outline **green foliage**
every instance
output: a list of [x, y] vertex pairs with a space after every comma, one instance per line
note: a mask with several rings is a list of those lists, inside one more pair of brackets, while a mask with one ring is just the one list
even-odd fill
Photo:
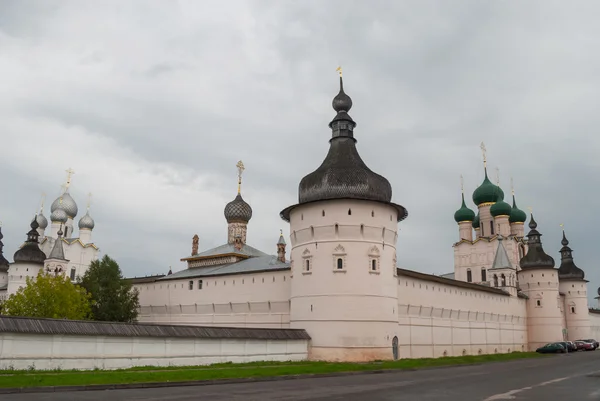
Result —
[[137, 318], [139, 305], [139, 294], [137, 289], [132, 288], [132, 284], [125, 280], [119, 267], [118, 263], [107, 255], [100, 260], [93, 261], [83, 277], [79, 280], [79, 284], [91, 294], [92, 303], [91, 303], [93, 319], [99, 321], [132, 322]]
[[85, 320], [91, 318], [90, 295], [82, 288], [73, 284], [68, 277], [61, 275], [52, 275], [41, 271], [35, 279], [27, 277], [25, 286], [20, 288], [16, 293], [11, 295], [2, 305], [3, 314], [11, 316], [80, 320]]

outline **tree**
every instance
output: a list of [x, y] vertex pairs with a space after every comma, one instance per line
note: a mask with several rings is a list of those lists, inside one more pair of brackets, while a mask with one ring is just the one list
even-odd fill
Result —
[[99, 321], [132, 322], [137, 318], [139, 305], [139, 293], [137, 289], [132, 288], [132, 284], [124, 278], [117, 262], [106, 255], [100, 260], [93, 261], [83, 277], [79, 280], [79, 284], [91, 294], [91, 304], [93, 319]]
[[11, 316], [18, 316], [44, 318], [83, 320], [91, 318], [90, 295], [82, 288], [73, 284], [68, 277], [62, 275], [54, 275], [40, 271], [35, 279], [30, 277], [26, 277], [26, 284], [2, 303], [3, 314]]

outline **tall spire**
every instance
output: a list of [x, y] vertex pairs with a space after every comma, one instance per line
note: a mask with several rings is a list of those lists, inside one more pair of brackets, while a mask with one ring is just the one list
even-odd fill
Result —
[[530, 231], [527, 236], [528, 240], [527, 242], [528, 248], [527, 254], [523, 256], [520, 261], [520, 265], [521, 269], [554, 269], [555, 263], [553, 258], [545, 253], [542, 246], [541, 239], [542, 234], [537, 231], [537, 223], [531, 213], [529, 225]]
[[584, 280], [585, 275], [584, 271], [575, 265], [572, 254], [572, 249], [568, 246], [569, 242], [566, 237], [563, 225], [562, 223], [560, 227], [563, 227], [563, 237], [561, 243], [564, 246], [560, 249], [561, 259], [561, 264], [558, 270], [559, 279], [565, 279]]
[[57, 233], [57, 237], [54, 243], [54, 245], [52, 249], [48, 258], [49, 259], [66, 260], [64, 256], [64, 250], [62, 242], [62, 237], [63, 233], [62, 228], [62, 223], [61, 225], [58, 232]]
[[498, 245], [495, 257], [491, 268], [513, 268], [509, 258], [506, 250], [503, 244], [503, 236], [497, 235]]
[[332, 102], [332, 107], [338, 113], [330, 123], [329, 126], [332, 130], [332, 139], [339, 137], [353, 138], [353, 131], [356, 126], [356, 124], [348, 113], [352, 107], [353, 103], [351, 98], [344, 92], [342, 75], [340, 66], [336, 71], [338, 71], [340, 76], [339, 79], [340, 89], [338, 94], [334, 98]]

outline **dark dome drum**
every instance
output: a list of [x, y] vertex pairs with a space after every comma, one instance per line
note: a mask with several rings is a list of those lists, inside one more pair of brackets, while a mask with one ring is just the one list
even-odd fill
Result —
[[224, 215], [228, 223], [235, 222], [241, 222], [248, 223], [252, 216], [252, 209], [250, 205], [244, 201], [239, 192], [235, 199], [227, 204], [224, 210]]

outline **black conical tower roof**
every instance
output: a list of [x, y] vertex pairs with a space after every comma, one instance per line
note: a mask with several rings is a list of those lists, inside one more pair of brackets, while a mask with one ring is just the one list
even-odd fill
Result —
[[36, 231], [39, 226], [36, 218], [34, 218], [30, 225], [31, 230], [27, 234], [27, 240], [20, 249], [15, 252], [13, 259], [15, 263], [28, 263], [43, 264], [46, 259], [46, 255], [44, 253], [39, 247], [38, 243], [39, 233]]
[[584, 271], [575, 265], [572, 254], [572, 249], [568, 246], [569, 242], [566, 237], [564, 230], [563, 232], [563, 238], [561, 242], [563, 246], [560, 250], [561, 258], [561, 264], [558, 270], [559, 279], [565, 279], [584, 280], [585, 275]]
[[555, 263], [554, 259], [552, 257], [545, 253], [542, 246], [541, 239], [542, 234], [537, 231], [537, 224], [532, 214], [529, 222], [530, 231], [527, 236], [528, 240], [527, 242], [528, 248], [527, 254], [520, 260], [520, 266], [522, 270], [531, 269], [554, 269]]
[[[322, 163], [317, 169], [303, 178], [299, 185], [299, 200], [298, 205], [312, 202], [339, 199], [354, 199], [381, 202], [394, 206], [398, 212], [397, 221], [405, 219], [407, 215], [406, 209], [402, 206], [391, 203], [392, 193], [391, 185], [387, 179], [369, 169], [360, 156], [356, 147], [356, 140], [354, 136], [355, 123], [348, 113], [352, 106], [352, 100], [344, 91], [342, 78], [340, 76], [340, 90], [333, 100], [332, 105], [337, 114], [328, 126], [332, 129], [332, 134], [329, 151]], [[289, 221], [290, 211], [297, 206], [293, 205], [283, 210], [280, 214], [284, 220]]]

